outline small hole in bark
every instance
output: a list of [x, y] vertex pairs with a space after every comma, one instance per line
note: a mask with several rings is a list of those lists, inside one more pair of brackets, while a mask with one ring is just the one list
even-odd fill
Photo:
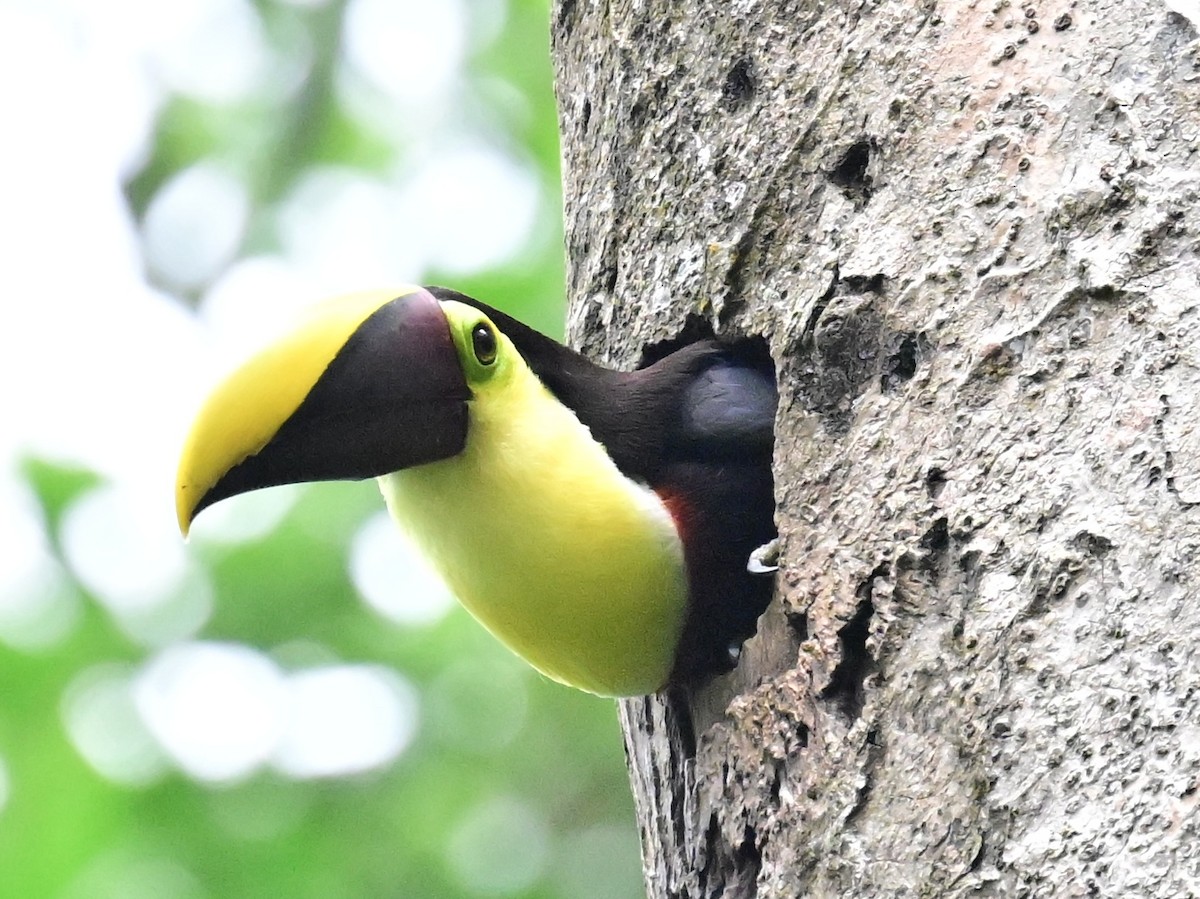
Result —
[[748, 58], [743, 58], [734, 64], [727, 74], [722, 90], [722, 95], [726, 108], [732, 111], [741, 108], [753, 99], [757, 89], [757, 80], [754, 73], [752, 61]]
[[574, 18], [576, 7], [576, 0], [562, 0], [559, 6], [557, 22], [559, 28], [569, 34], [574, 24]]
[[841, 279], [841, 283], [847, 288], [847, 292], [853, 294], [882, 294], [886, 276], [880, 272], [870, 275], [847, 275]]
[[[771, 807], [778, 808], [780, 800], [782, 781], [784, 770], [780, 764], [776, 763], [773, 767], [773, 776], [771, 782], [769, 793], [769, 803]], [[727, 775], [727, 766], [725, 769]]]
[[830, 180], [843, 189], [852, 192], [868, 193], [871, 186], [871, 178], [867, 171], [871, 160], [872, 142], [868, 139], [861, 139], [852, 144], [845, 152], [829, 174]]
[[737, 851], [738, 860], [742, 866], [757, 871], [761, 862], [761, 853], [757, 845], [757, 834], [754, 828], [746, 826], [743, 833], [743, 840]]
[[798, 642], [802, 642], [808, 638], [809, 634], [808, 621], [808, 617], [805, 613], [789, 609], [784, 612], [785, 618], [795, 637]]
[[639, 100], [631, 107], [629, 115], [630, 129], [635, 132], [640, 132], [643, 128], [647, 119], [649, 111], [646, 103], [642, 100]]
[[615, 264], [610, 265], [605, 273], [605, 292], [611, 297], [615, 292], [618, 279], [618, 270]]
[[586, 129], [589, 123], [592, 111], [592, 106], [589, 99], [585, 99], [583, 103], [580, 116], [582, 129]]
[[821, 697], [836, 702], [843, 713], [851, 719], [859, 717], [864, 702], [863, 683], [871, 658], [866, 645], [870, 632], [870, 622], [875, 610], [870, 594], [873, 581], [883, 572], [876, 571], [864, 584], [859, 593], [864, 595], [850, 621], [837, 632], [841, 649], [841, 658], [832, 675], [829, 684], [822, 692]]
[[919, 540], [920, 547], [935, 556], [943, 553], [949, 546], [948, 522], [946, 517], [940, 517]]
[[[762, 853], [757, 844], [757, 830], [746, 825], [736, 847], [729, 842], [714, 813], [709, 816], [707, 824], [703, 832], [704, 854], [707, 860], [707, 870], [715, 879], [709, 881], [705, 894], [722, 899], [753, 899], [757, 894], [757, 882], [762, 860]], [[674, 792], [682, 794], [683, 789]], [[679, 843], [683, 842], [681, 833]]]
[[1074, 547], [1095, 557], [1099, 558], [1105, 556], [1114, 546], [1113, 541], [1103, 535], [1092, 533], [1086, 530], [1081, 530], [1073, 537], [1071, 542]]
[[895, 388], [913, 377], [917, 369], [919, 342], [916, 334], [910, 333], [897, 334], [899, 341], [885, 359], [881, 387], [886, 391]]
[[927, 472], [924, 478], [926, 489], [930, 497], [936, 499], [940, 494], [947, 480], [945, 471], [941, 467], [933, 466]]

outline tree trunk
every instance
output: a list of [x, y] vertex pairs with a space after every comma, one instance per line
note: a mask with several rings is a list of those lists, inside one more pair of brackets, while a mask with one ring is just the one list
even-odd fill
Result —
[[1197, 197], [1200, 192], [1200, 55], [1193, 21], [1152, 0], [785, 2], [781, 0], [559, 0], [553, 25], [564, 152], [572, 337], [598, 357], [633, 366], [645, 347], [689, 331], [766, 337], [780, 375], [775, 485], [783, 555], [776, 599], [736, 671], [680, 704], [657, 696], [621, 703], [651, 897], [1196, 896], [1200, 882], [1200, 429], [1194, 400], [1200, 364]]

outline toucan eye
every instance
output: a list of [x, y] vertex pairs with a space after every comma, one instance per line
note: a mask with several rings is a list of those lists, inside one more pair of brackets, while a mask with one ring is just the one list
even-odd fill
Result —
[[495, 333], [487, 323], [480, 322], [472, 330], [471, 334], [473, 349], [475, 355], [480, 364], [490, 366], [495, 362], [497, 355], [497, 343]]

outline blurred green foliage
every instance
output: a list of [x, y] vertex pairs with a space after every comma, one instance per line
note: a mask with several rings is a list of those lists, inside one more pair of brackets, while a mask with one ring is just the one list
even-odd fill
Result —
[[[247, 542], [196, 543], [191, 550], [214, 587], [214, 611], [195, 639], [255, 646], [288, 671], [312, 658], [386, 665], [417, 687], [420, 708], [414, 741], [391, 765], [362, 775], [296, 780], [267, 767], [245, 778], [216, 784], [199, 782], [171, 765], [131, 785], [112, 781], [86, 763], [64, 725], [65, 696], [94, 671], [134, 674], [151, 656], [78, 581], [61, 584], [81, 617], [63, 640], [35, 650], [0, 649], [0, 897], [81, 899], [221, 899], [492, 896], [628, 899], [641, 894], [636, 831], [613, 704], [549, 683], [514, 658], [459, 609], [425, 627], [391, 623], [359, 601], [347, 568], [351, 535], [381, 504], [373, 484], [307, 488], [277, 529]], [[237, 258], [275, 248], [279, 202], [312, 167], [334, 164], [364, 171], [382, 170], [410, 151], [402, 137], [344, 106], [336, 86], [347, 3], [304, 5], [255, 0], [254, 8], [274, 49], [309, 48], [304, 84], [279, 103], [267, 91], [232, 105], [175, 95], [161, 107], [148, 157], [124, 186], [131, 208], [139, 218], [171, 176], [197, 161], [218, 160], [244, 181], [252, 204]], [[453, 279], [453, 284], [553, 333], [562, 329], [562, 274], [557, 133], [548, 54], [548, 0], [507, 0], [498, 33], [471, 49], [466, 60], [461, 115], [498, 145], [535, 167], [545, 193], [547, 215], [518, 255], [496, 268]], [[36, 494], [49, 542], [61, 559], [60, 528], [65, 510], [101, 482], [96, 473], [30, 458], [23, 475]], [[419, 272], [427, 282], [448, 282], [452, 276]], [[203, 286], [179, 301], [199, 304]]]

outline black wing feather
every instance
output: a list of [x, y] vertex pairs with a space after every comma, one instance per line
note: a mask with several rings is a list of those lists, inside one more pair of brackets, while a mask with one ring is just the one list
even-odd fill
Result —
[[748, 367], [727, 357], [721, 357], [697, 375], [685, 388], [681, 399], [679, 429], [676, 439], [681, 447], [694, 449], [702, 455], [736, 456], [770, 454], [772, 446], [777, 394], [773, 380], [760, 370]]

